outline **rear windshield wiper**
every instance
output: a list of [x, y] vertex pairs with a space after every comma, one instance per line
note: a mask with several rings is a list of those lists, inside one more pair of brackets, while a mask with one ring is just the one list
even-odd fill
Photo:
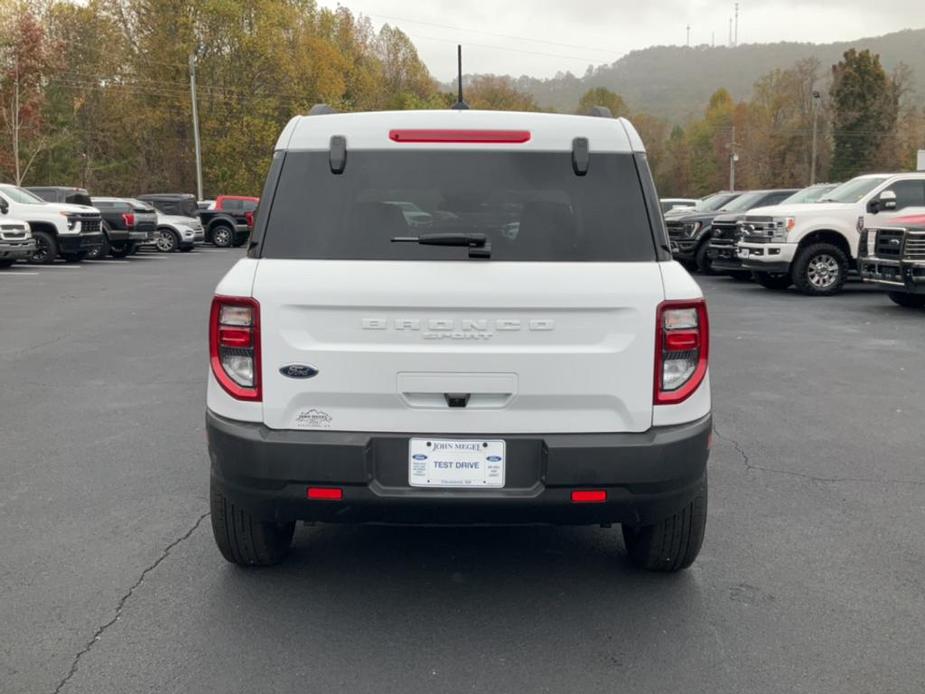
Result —
[[491, 245], [484, 233], [431, 233], [418, 236], [404, 237], [394, 237], [390, 240], [394, 243], [416, 243], [422, 245], [449, 246], [465, 247], [469, 248], [469, 257], [476, 258], [488, 258], [491, 254]]

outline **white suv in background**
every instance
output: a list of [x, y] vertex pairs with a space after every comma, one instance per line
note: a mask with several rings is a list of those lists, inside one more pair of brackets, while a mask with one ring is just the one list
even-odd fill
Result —
[[831, 295], [840, 291], [850, 271], [857, 265], [860, 232], [867, 226], [885, 226], [898, 217], [925, 214], [925, 173], [873, 174], [857, 177], [835, 188], [816, 204], [784, 205], [754, 209], [739, 222], [740, 240], [737, 244], [737, 253], [743, 268], [753, 271], [758, 282], [771, 289], [784, 289], [793, 284], [802, 292], [809, 295]]
[[[621, 524], [629, 556], [639, 567], [672, 572], [690, 566], [700, 550], [706, 521], [708, 455], [711, 435], [707, 310], [698, 284], [672, 259], [642, 141], [628, 120], [598, 117], [448, 110], [318, 115], [293, 118], [278, 140], [248, 253], [219, 283], [212, 304], [206, 421], [211, 461], [211, 517], [215, 539], [226, 560], [242, 565], [270, 565], [286, 555], [297, 520], [328, 522]], [[425, 213], [411, 223], [398, 202], [406, 202]]]

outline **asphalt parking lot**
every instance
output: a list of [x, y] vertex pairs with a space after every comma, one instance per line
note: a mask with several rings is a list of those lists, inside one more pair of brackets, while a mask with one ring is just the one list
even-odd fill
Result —
[[922, 638], [925, 621], [925, 381], [925, 313], [897, 308], [883, 294], [855, 283], [838, 298], [811, 299], [718, 278], [699, 278], [710, 301], [715, 434], [710, 468], [710, 516], [704, 550], [692, 569], [677, 576], [651, 575], [629, 567], [618, 529], [299, 527], [291, 559], [273, 570], [243, 571], [224, 563], [214, 546], [207, 518], [208, 466], [203, 423], [207, 315], [212, 288], [241, 251], [205, 249], [194, 252], [0, 271], [0, 692], [17, 692], [520, 692], [922, 692], [925, 686]]

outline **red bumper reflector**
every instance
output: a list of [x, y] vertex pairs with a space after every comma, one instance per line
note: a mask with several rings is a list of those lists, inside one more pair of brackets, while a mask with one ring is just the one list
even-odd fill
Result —
[[414, 129], [394, 129], [389, 131], [389, 137], [392, 141], [402, 143], [472, 143], [479, 144], [510, 143], [525, 143], [531, 139], [531, 131], [509, 130], [436, 130]]
[[606, 490], [575, 490], [571, 492], [571, 501], [574, 503], [602, 503], [607, 501], [607, 494]]
[[340, 488], [308, 487], [307, 490], [307, 498], [311, 500], [341, 501], [343, 497], [343, 490]]

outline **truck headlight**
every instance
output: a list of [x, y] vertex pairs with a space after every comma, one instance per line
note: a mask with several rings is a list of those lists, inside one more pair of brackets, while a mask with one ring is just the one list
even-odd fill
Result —
[[688, 237], [692, 237], [698, 233], [702, 226], [702, 222], [689, 222], [685, 223], [683, 228], [685, 233]]
[[772, 242], [786, 242], [788, 234], [795, 226], [795, 217], [775, 217], [773, 220], [773, 225], [769, 239]]
[[66, 212], [58, 212], [66, 218], [68, 230], [73, 230], [76, 225], [78, 220], [76, 216]]

